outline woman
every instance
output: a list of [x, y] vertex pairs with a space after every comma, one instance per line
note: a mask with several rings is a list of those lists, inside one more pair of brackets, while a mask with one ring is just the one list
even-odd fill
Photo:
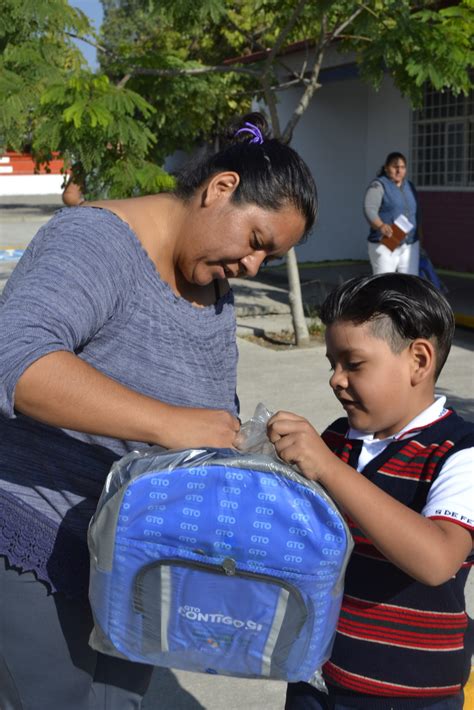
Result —
[[87, 643], [93, 620], [87, 600], [88, 564], [86, 530], [111, 463], [131, 450], [157, 444], [166, 447], [232, 447], [239, 427], [236, 388], [236, 350], [233, 299], [227, 278], [256, 275], [264, 259], [282, 256], [310, 230], [316, 215], [316, 191], [309, 169], [291, 148], [265, 136], [266, 125], [260, 114], [251, 114], [234, 130], [231, 144], [179, 175], [176, 192], [122, 200], [97, 202], [59, 211], [36, 235], [10, 278], [0, 300], [0, 499], [3, 525], [0, 529], [0, 593], [3, 619], [0, 646], [0, 708], [86, 710], [139, 708], [152, 671], [149, 667], [94, 653]]
[[[387, 157], [384, 164], [377, 177], [371, 184], [366, 193], [364, 203], [364, 213], [371, 227], [368, 239], [368, 251], [373, 273], [398, 272], [417, 275], [419, 264], [419, 206], [416, 191], [413, 184], [406, 177], [406, 159], [402, 153], [392, 152]], [[400, 215], [405, 216], [413, 226], [406, 234], [401, 243], [392, 250], [380, 241], [385, 237], [391, 237], [393, 233], [393, 224]]]

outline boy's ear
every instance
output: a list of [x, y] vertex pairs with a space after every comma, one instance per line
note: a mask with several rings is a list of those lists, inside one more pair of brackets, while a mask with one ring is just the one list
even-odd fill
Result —
[[226, 196], [230, 197], [240, 183], [240, 177], [238, 173], [233, 171], [224, 171], [216, 174], [212, 176], [207, 185], [202, 197], [201, 206], [210, 206], [214, 201]]
[[415, 340], [410, 344], [411, 366], [411, 377], [412, 385], [417, 385], [424, 381], [430, 377], [434, 380], [436, 361], [436, 356], [435, 349], [432, 342], [427, 339], [420, 338]]

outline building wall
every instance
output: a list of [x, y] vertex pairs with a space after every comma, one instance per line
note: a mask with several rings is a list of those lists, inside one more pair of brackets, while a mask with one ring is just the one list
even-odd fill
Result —
[[410, 150], [410, 130], [411, 108], [408, 100], [401, 96], [390, 78], [386, 77], [378, 91], [368, 88], [367, 120], [367, 184], [372, 180], [384, 162], [385, 158], [390, 152], [398, 151], [404, 154], [408, 160], [408, 176], [410, 176], [409, 154]]
[[423, 191], [418, 191], [421, 206], [423, 222], [423, 243], [431, 259], [435, 265], [454, 270], [474, 272], [474, 251], [473, 246], [474, 224], [474, 191]]
[[[320, 210], [316, 228], [308, 241], [297, 248], [299, 262], [338, 259], [366, 259], [368, 226], [363, 214], [362, 206], [366, 188], [377, 172], [389, 151], [399, 150], [407, 154], [409, 146], [410, 107], [407, 101], [402, 99], [389, 78], [384, 81], [380, 91], [376, 92], [354, 75], [353, 68], [347, 65], [336, 72], [322, 72], [322, 88], [317, 91], [310, 105], [298, 124], [291, 144], [304, 158], [312, 171], [318, 187]], [[298, 100], [299, 92], [294, 90], [281, 93], [279, 109], [282, 126], [286, 123]]]
[[30, 155], [12, 152], [8, 152], [0, 156], [0, 196], [54, 195], [61, 194], [64, 177], [62, 173], [63, 167], [63, 161], [59, 159], [53, 159], [48, 166], [48, 173], [44, 167], [38, 170]]

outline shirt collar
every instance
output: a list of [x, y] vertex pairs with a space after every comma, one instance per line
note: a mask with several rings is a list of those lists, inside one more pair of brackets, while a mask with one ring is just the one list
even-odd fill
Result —
[[399, 432], [384, 439], [374, 439], [374, 434], [361, 431], [350, 427], [347, 436], [350, 439], [359, 439], [366, 443], [377, 442], [383, 442], [401, 439], [408, 434], [411, 436], [415, 432], [431, 424], [435, 421], [445, 416], [448, 411], [445, 407], [446, 397], [439, 395], [435, 395], [435, 401], [413, 419], [403, 428]]

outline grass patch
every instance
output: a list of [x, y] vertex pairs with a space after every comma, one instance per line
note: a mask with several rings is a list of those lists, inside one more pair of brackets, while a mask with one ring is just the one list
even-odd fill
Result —
[[474, 279], [474, 273], [468, 272], [453, 271], [453, 270], [444, 269], [440, 267], [435, 267], [437, 272], [441, 275], [452, 276], [456, 277], [457, 276], [464, 278], [470, 279]]

